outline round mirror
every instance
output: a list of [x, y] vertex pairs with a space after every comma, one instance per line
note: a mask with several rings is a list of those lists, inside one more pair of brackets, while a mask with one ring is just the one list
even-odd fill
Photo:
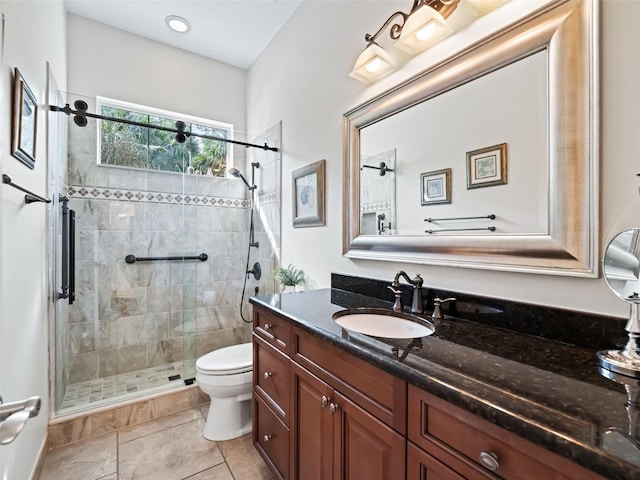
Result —
[[632, 228], [623, 231], [617, 234], [610, 242], [606, 249], [603, 261], [603, 270], [605, 279], [608, 285], [615, 294], [621, 298], [630, 302], [640, 303], [640, 229], [636, 228]]

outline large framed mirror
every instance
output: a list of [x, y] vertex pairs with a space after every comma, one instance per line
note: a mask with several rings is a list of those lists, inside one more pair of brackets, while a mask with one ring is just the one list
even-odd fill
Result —
[[[583, 0], [559, 0], [550, 4], [420, 74], [345, 113], [343, 123], [344, 185], [343, 252], [346, 257], [561, 275], [596, 277], [599, 273], [598, 102], [598, 2]], [[371, 176], [372, 166], [389, 165], [388, 157], [379, 161], [380, 152], [394, 152], [393, 172], [385, 174], [385, 191], [394, 192], [393, 211], [377, 212], [369, 200], [382, 192], [381, 176]], [[382, 214], [391, 222], [382, 229], [372, 221]]]

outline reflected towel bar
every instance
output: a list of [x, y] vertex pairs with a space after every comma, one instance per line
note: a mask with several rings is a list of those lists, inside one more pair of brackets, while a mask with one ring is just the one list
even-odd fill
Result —
[[430, 222], [444, 221], [459, 220], [466, 220], [485, 219], [489, 219], [494, 220], [497, 216], [494, 214], [484, 216], [462, 217], [437, 218], [425, 218], [425, 220], [423, 221]]
[[137, 257], [131, 254], [126, 256], [125, 259], [126, 263], [132, 264], [138, 261], [160, 261], [183, 260], [199, 260], [204, 262], [208, 259], [208, 255], [205, 253], [201, 253], [200, 255], [194, 256], [178, 256], [156, 257]]
[[466, 231], [490, 231], [492, 232], [496, 230], [496, 227], [492, 226], [488, 227], [480, 228], [461, 228], [449, 229], [429, 230], [425, 230], [425, 234], [426, 233], [430, 234], [443, 232]]
[[9, 175], [3, 174], [2, 177], [3, 183], [11, 186], [25, 193], [26, 193], [25, 198], [25, 203], [29, 204], [37, 202], [46, 203], [51, 203], [51, 199], [45, 198], [34, 193], [17, 184], [13, 183], [11, 178]]

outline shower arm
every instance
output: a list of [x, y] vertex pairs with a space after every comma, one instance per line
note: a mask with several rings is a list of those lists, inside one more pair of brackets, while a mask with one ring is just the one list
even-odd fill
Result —
[[[269, 146], [266, 142], [262, 145], [228, 139], [227, 138], [191, 132], [186, 132], [182, 129], [158, 126], [126, 119], [112, 117], [90, 113], [84, 110], [73, 110], [68, 103], [65, 107], [61, 107], [53, 105], [49, 106], [51, 111], [66, 113], [66, 115], [74, 115], [74, 120], [78, 118], [86, 120], [86, 117], [110, 121], [147, 128], [152, 128], [158, 130], [165, 131], [177, 134], [181, 134], [187, 137], [191, 136], [224, 142], [247, 147], [258, 148], [267, 151], [272, 151], [277, 152], [278, 148]], [[82, 126], [87, 124], [81, 125], [76, 122], [77, 125]]]

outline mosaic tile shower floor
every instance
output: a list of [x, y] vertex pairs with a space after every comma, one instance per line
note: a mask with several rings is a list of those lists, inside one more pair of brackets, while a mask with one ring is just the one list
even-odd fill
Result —
[[61, 410], [73, 409], [87, 406], [94, 403], [101, 403], [113, 399], [125, 398], [129, 395], [133, 395], [143, 392], [149, 392], [167, 387], [171, 384], [184, 385], [183, 372], [183, 362], [174, 363], [118, 375], [72, 384], [67, 387], [61, 406]]

